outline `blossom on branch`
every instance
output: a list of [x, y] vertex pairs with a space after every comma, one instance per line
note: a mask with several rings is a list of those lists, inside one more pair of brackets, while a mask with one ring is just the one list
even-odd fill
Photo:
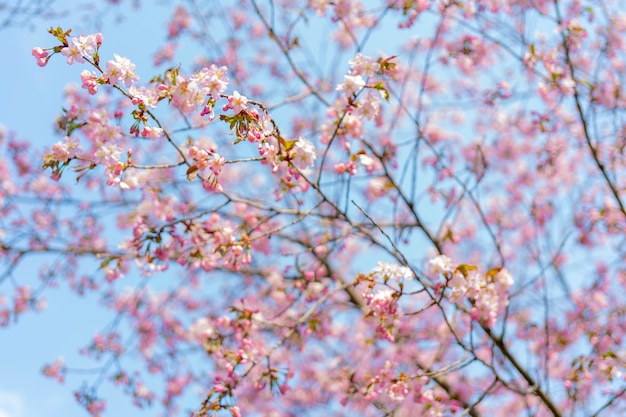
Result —
[[97, 33], [91, 35], [75, 37], [70, 38], [68, 45], [61, 49], [61, 54], [67, 57], [67, 64], [71, 65], [74, 63], [85, 63], [85, 58], [92, 59], [101, 44], [102, 44], [103, 38], [102, 34]]
[[290, 159], [295, 162], [297, 166], [301, 169], [305, 169], [313, 165], [316, 158], [316, 153], [314, 145], [309, 141], [303, 138], [304, 137], [299, 137], [294, 144], [290, 152]]
[[136, 66], [128, 58], [119, 56], [118, 54], [114, 54], [115, 60], [109, 60], [106, 64], [107, 72], [103, 73], [103, 78], [107, 79], [112, 86], [121, 80], [127, 88], [131, 87], [135, 82], [139, 81], [139, 77], [136, 75], [135, 70]]

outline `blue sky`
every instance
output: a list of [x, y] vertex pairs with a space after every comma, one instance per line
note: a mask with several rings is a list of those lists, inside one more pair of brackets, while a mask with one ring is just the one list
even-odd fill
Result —
[[[64, 285], [60, 288], [45, 291], [48, 308], [41, 313], [29, 313], [22, 316], [17, 324], [0, 329], [0, 417], [77, 416], [88, 415], [78, 405], [72, 396], [72, 391], [80, 386], [82, 380], [89, 376], [70, 375], [63, 385], [41, 375], [42, 364], [53, 362], [58, 356], [64, 356], [69, 364], [86, 363], [77, 353], [78, 349], [86, 344], [97, 330], [105, 326], [111, 318], [109, 313], [98, 307], [95, 295], [80, 298], [70, 293]], [[62, 56], [57, 56], [44, 68], [37, 67], [30, 51], [35, 46], [47, 47], [55, 45], [55, 41], [47, 32], [48, 27], [60, 25], [66, 29], [72, 27], [75, 34], [96, 32], [99, 28], [92, 28], [75, 7], [85, 1], [77, 0], [65, 1], [54, 4], [57, 9], [64, 7], [71, 12], [58, 19], [35, 19], [33, 25], [35, 29], [23, 27], [0, 30], [0, 48], [3, 54], [0, 76], [0, 88], [4, 96], [0, 106], [0, 125], [17, 132], [21, 139], [29, 141], [37, 151], [49, 147], [59, 139], [53, 132], [53, 123], [63, 103], [63, 91], [67, 83], [80, 81], [78, 76], [83, 67], [77, 65], [69, 67]], [[163, 7], [144, 7], [139, 14], [127, 13], [128, 19], [119, 30], [108, 30], [117, 16], [112, 12], [99, 19], [106, 40], [100, 54], [104, 57], [118, 53], [123, 56], [128, 56], [137, 64], [138, 72], [148, 79], [152, 75], [149, 71], [152, 54], [165, 35], [157, 30], [164, 25], [147, 23], [152, 21], [165, 22], [168, 18]], [[102, 392], [108, 396], [113, 395], [107, 406], [107, 415], [155, 415], [155, 409], [144, 413], [132, 406], [128, 398], [113, 391], [107, 394], [108, 387], [106, 383]], [[158, 39], [145, 47], [129, 42], [129, 36], [140, 36], [144, 39]], [[36, 274], [37, 261], [34, 268], [22, 268], [21, 274]], [[9, 286], [0, 286], [0, 294], [10, 295]]]

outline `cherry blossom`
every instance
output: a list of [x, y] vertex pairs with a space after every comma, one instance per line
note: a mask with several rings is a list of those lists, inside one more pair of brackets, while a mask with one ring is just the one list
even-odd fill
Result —
[[302, 137], [299, 137], [294, 144], [291, 153], [290, 158], [297, 164], [300, 169], [304, 169], [313, 166], [314, 162], [316, 158], [316, 152], [313, 144]]
[[124, 85], [128, 88], [132, 86], [135, 82], [139, 81], [139, 77], [136, 75], [135, 70], [136, 66], [127, 58], [114, 54], [115, 60], [110, 60], [106, 62], [107, 72], [103, 73], [103, 78], [107, 79], [110, 84], [115, 84], [119, 81], [123, 81]]
[[[53, 124], [57, 137], [38, 149], [9, 129], [0, 129], [0, 327], [16, 325], [23, 316], [44, 309], [48, 290], [95, 295], [114, 318], [110, 326], [95, 330], [79, 352], [96, 372], [84, 375], [69, 359], [51, 359], [41, 373], [74, 389], [77, 403], [94, 416], [106, 415], [110, 387], [129, 397], [129, 403], [166, 415], [222, 416], [263, 415], [587, 416], [624, 414], [626, 355], [623, 346], [625, 201], [624, 76], [626, 19], [617, 2], [422, 1], [364, 0], [264, 2], [245, 0], [237, 2], [162, 4], [167, 13], [160, 38], [133, 37], [161, 69], [143, 63], [130, 49], [126, 58], [111, 50], [101, 34], [73, 36], [71, 29], [52, 26], [48, 44], [30, 50], [38, 67], [82, 63], [81, 74], [73, 73]], [[142, 22], [146, 2], [135, 1], [139, 14], [110, 1], [105, 9]], [[101, 29], [112, 32], [106, 12]]]

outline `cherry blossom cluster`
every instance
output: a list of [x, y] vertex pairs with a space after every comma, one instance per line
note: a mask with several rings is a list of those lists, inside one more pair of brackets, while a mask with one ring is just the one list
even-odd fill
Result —
[[187, 29], [191, 26], [193, 21], [190, 15], [184, 7], [178, 6], [173, 13], [172, 18], [168, 25], [168, 34], [169, 38], [175, 38], [180, 36], [181, 32]]
[[209, 392], [201, 408], [193, 416], [207, 416], [209, 411], [228, 410], [234, 416], [241, 415], [239, 408], [232, 403], [236, 397], [236, 393], [242, 390], [250, 390], [254, 392], [260, 392], [268, 386], [271, 390], [275, 389], [284, 394], [289, 390], [288, 381], [289, 375], [283, 375], [278, 370], [275, 363], [279, 355], [274, 355], [262, 341], [259, 332], [262, 319], [261, 315], [257, 309], [246, 307], [243, 299], [239, 305], [233, 307], [233, 315], [224, 316], [211, 320], [205, 317], [200, 318], [193, 323], [189, 331], [189, 336], [192, 341], [200, 344], [219, 366], [219, 371], [215, 373]]
[[88, 389], [84, 388], [74, 392], [74, 396], [77, 402], [83, 406], [89, 413], [93, 417], [101, 417], [106, 409], [106, 402], [99, 398], [93, 393]]
[[288, 156], [289, 160], [293, 162], [297, 167], [301, 169], [305, 169], [313, 166], [316, 158], [316, 151], [313, 143], [309, 141], [302, 137], [298, 137], [295, 141], [289, 152]]
[[380, 166], [361, 146], [357, 150], [353, 149], [352, 139], [362, 139], [365, 133], [365, 122], [372, 121], [379, 125], [382, 116], [381, 109], [382, 102], [390, 97], [384, 83], [394, 72], [395, 65], [389, 59], [377, 59], [358, 53], [349, 61], [350, 71], [344, 78], [343, 82], [337, 85], [336, 90], [341, 93], [327, 111], [327, 117], [333, 122], [323, 124], [321, 128], [321, 143], [328, 144], [336, 138], [340, 141], [341, 146], [347, 155], [347, 159], [343, 158], [339, 161], [335, 162], [334, 169], [336, 173], [340, 174], [344, 172], [355, 175], [360, 162], [370, 174]]
[[397, 281], [399, 282], [403, 280], [413, 278], [413, 274], [410, 268], [400, 265], [396, 263], [391, 263], [379, 261], [376, 267], [372, 270], [372, 274], [373, 278], [381, 282], [387, 283], [388, 280]]
[[139, 77], [135, 74], [136, 66], [128, 58], [119, 56], [118, 54], [114, 54], [115, 59], [107, 61], [106, 64], [107, 71], [102, 74], [102, 76], [109, 84], [114, 85], [119, 81], [123, 82], [126, 87], [129, 88], [135, 83], [139, 81]]
[[220, 94], [226, 90], [229, 80], [227, 76], [227, 68], [223, 66], [210, 65], [209, 67], [205, 67], [191, 75], [183, 75], [176, 69], [166, 74], [158, 88], [160, 97], [167, 97], [172, 103], [184, 113], [188, 114], [196, 110], [199, 106], [203, 106], [202, 115], [208, 114], [212, 120], [213, 116], [213, 107], [215, 102], [220, 98]]
[[16, 320], [21, 315], [29, 311], [39, 311], [45, 309], [46, 305], [45, 299], [41, 297], [37, 297], [32, 288], [26, 285], [20, 285], [15, 287], [11, 306], [4, 297], [0, 296], [0, 327], [7, 326], [10, 322], [11, 319]]
[[419, 410], [421, 416], [438, 417], [458, 412], [462, 408], [458, 401], [451, 400], [444, 391], [431, 385], [432, 379], [423, 375], [412, 375], [398, 370], [400, 364], [387, 360], [374, 376], [370, 376], [363, 382], [359, 393], [368, 401], [388, 401], [395, 405], [407, 402], [413, 412]]
[[403, 289], [406, 283], [414, 278], [413, 272], [410, 268], [394, 263], [379, 261], [369, 275], [359, 275], [363, 284], [367, 283], [367, 289], [361, 294], [367, 306], [365, 313], [366, 318], [373, 318], [377, 323], [376, 332], [376, 336], [381, 339], [394, 342], [402, 314], [400, 306], [400, 299], [404, 296]]
[[[167, 70], [163, 77], [158, 77], [149, 86], [139, 86], [135, 84], [139, 80], [135, 72], [135, 65], [127, 59], [115, 54], [115, 59], [106, 63], [106, 71], [100, 69], [97, 51], [90, 45], [95, 42], [98, 48], [102, 42], [102, 36], [98, 34], [82, 38], [69, 38], [70, 31], [64, 32], [59, 28], [52, 33], [65, 44], [87, 46], [80, 48], [75, 46], [71, 56], [76, 56], [68, 63], [89, 61], [102, 75], [85, 70], [81, 74], [82, 86], [92, 95], [97, 93], [99, 85], [106, 84], [115, 85], [120, 80], [128, 90], [127, 94], [137, 109], [131, 112], [135, 121], [128, 132], [132, 135], [153, 139], [161, 138], [165, 133], [162, 128], [148, 125], [149, 115], [148, 107], [155, 108], [161, 100], [166, 99], [183, 112], [189, 114], [202, 105], [201, 116], [209, 115], [209, 120], [214, 119], [214, 106], [228, 86], [227, 67], [212, 65], [203, 68], [191, 75], [181, 75], [178, 68]], [[281, 161], [290, 161], [296, 168], [305, 169], [312, 166], [317, 155], [313, 144], [302, 137], [287, 142], [279, 136], [272, 120], [266, 112], [260, 114], [256, 109], [248, 107], [248, 99], [235, 90], [232, 95], [226, 96], [227, 101], [222, 110], [226, 112], [232, 109], [233, 116], [219, 116], [228, 123], [237, 136], [237, 142], [245, 138], [257, 145], [261, 156], [277, 171]], [[65, 117], [75, 122], [75, 126], [88, 135], [101, 137], [92, 161], [104, 166], [111, 185], [118, 185], [125, 189], [133, 186], [121, 178], [130, 164], [132, 151], [129, 149], [129, 163], [120, 162], [121, 150], [118, 144], [109, 140], [107, 134], [90, 132], [104, 117], [100, 116], [83, 124], [79, 124], [80, 115]], [[211, 173], [203, 182], [205, 189], [213, 191], [223, 191], [218, 176], [225, 162], [224, 158], [214, 152], [200, 151], [192, 147], [188, 156], [195, 162], [188, 168], [187, 175], [191, 179], [210, 166]], [[48, 157], [44, 166], [53, 168], [53, 176], [58, 180], [62, 170], [72, 158], [77, 157], [75, 152], [61, 155], [59, 146], [53, 157]], [[301, 179], [295, 170], [288, 168], [282, 176], [283, 192], [295, 189]], [[34, 52], [38, 59], [43, 56], [43, 52], [36, 48]], [[308, 186], [303, 183], [298, 186], [304, 189]], [[109, 134], [113, 139], [118, 133]]]
[[[80, 168], [78, 170], [92, 169], [96, 164], [104, 166], [108, 180], [108, 184], [128, 188], [127, 184], [122, 181], [121, 176], [126, 167], [120, 160], [121, 151], [118, 141], [122, 137], [119, 125], [111, 123], [113, 119], [120, 119], [121, 112], [110, 117], [106, 110], [101, 109], [89, 111], [87, 107], [76, 105], [87, 100], [81, 99], [74, 102], [59, 120], [59, 128], [67, 132], [64, 142], [53, 145], [52, 153], [44, 157], [44, 168], [51, 168], [53, 178], [58, 180], [63, 170], [72, 159], [87, 159], [91, 164]], [[89, 62], [101, 73], [101, 77], [85, 69], [81, 74], [82, 86], [92, 95], [97, 93], [99, 84], [116, 85], [120, 80], [127, 88], [132, 87], [139, 79], [135, 71], [135, 65], [128, 59], [114, 54], [115, 59], [106, 62], [106, 71], [100, 68], [98, 50], [102, 43], [104, 37], [100, 34], [75, 37], [69, 37], [70, 32], [59, 28], [49, 30], [63, 45], [51, 48], [54, 53], [59, 52], [67, 57], [68, 64]], [[146, 126], [147, 119], [143, 111], [137, 111], [133, 113], [136, 121], [129, 132], [137, 137], [140, 133], [143, 137], [158, 138], [164, 133], [161, 128]], [[83, 150], [78, 141], [72, 134], [77, 129], [89, 139], [93, 147], [87, 155], [78, 155]], [[33, 53], [38, 59], [42, 59], [43, 53], [41, 48], [34, 48]], [[144, 125], [143, 130], [139, 129], [140, 122]]]
[[[89, 62], [99, 69], [99, 58], [98, 51], [103, 41], [103, 35], [99, 33], [88, 35], [81, 35], [77, 37], [70, 37], [71, 30], [63, 31], [60, 27], [55, 29], [51, 29], [50, 33], [58, 39], [63, 45], [45, 49], [38, 47], [33, 48], [32, 55], [36, 58], [38, 66], [45, 66], [50, 58], [49, 51], [55, 53], [59, 52], [66, 57], [67, 64], [82, 63]], [[98, 84], [106, 84], [115, 85], [119, 81], [123, 82], [127, 89], [140, 80], [136, 73], [136, 66], [127, 58], [114, 53], [114, 59], [106, 62], [106, 71], [99, 70], [103, 74], [99, 77], [94, 73], [86, 70], [81, 73], [81, 78], [83, 82], [83, 87], [87, 89], [90, 94], [95, 94], [98, 88]]]
[[193, 146], [188, 149], [188, 155], [195, 163], [188, 168], [187, 175], [190, 179], [197, 175], [197, 172], [204, 173], [208, 168], [210, 172], [208, 176], [204, 180], [203, 184], [206, 189], [217, 191], [224, 191], [219, 183], [219, 175], [225, 163], [225, 159], [212, 148], [206, 149], [198, 149], [197, 147]]
[[250, 107], [248, 98], [235, 91], [232, 95], [226, 97], [228, 101], [223, 107], [223, 111], [233, 110], [234, 115], [220, 115], [220, 119], [229, 123], [231, 129], [237, 136], [236, 143], [246, 140], [257, 145], [259, 154], [263, 159], [263, 163], [270, 165], [273, 173], [277, 173], [282, 165], [281, 180], [283, 187], [282, 192], [291, 191], [297, 188], [306, 190], [308, 186], [293, 167], [303, 170], [313, 166], [317, 156], [317, 152], [313, 143], [301, 136], [292, 140], [287, 140], [281, 136], [269, 114], [265, 111], [259, 112], [256, 108]]
[[58, 142], [52, 147], [52, 151], [54, 159], [60, 163], [65, 163], [74, 158], [78, 153], [82, 151], [79, 142], [77, 138], [71, 138], [67, 135], [62, 142]]
[[71, 37], [65, 46], [61, 50], [61, 54], [67, 58], [66, 60], [69, 65], [76, 63], [84, 63], [86, 58], [88, 59], [92, 59], [96, 56], [98, 49], [101, 45], [103, 40], [102, 34], [98, 33], [97, 34], [75, 37]]
[[[154, 217], [155, 213], [162, 213], [162, 221], [178, 214], [175, 199], [160, 200], [154, 195], [147, 195], [144, 203], [135, 212], [129, 222], [133, 230], [133, 238], [127, 238], [121, 246], [130, 250], [141, 256], [137, 261], [147, 275], [167, 269], [169, 260], [194, 270], [199, 269], [209, 272], [221, 266], [236, 272], [243, 266], [248, 265], [252, 262], [250, 237], [239, 229], [245, 229], [246, 223], [238, 226], [214, 213], [202, 222], [185, 222], [184, 232], [179, 230], [175, 224], [168, 226], [159, 226]], [[258, 229], [260, 233], [272, 225], [266, 225]]]
[[47, 63], [50, 57], [48, 51], [40, 47], [36, 47], [32, 49], [32, 55], [35, 57], [37, 65], [41, 67], [44, 67]]
[[377, 374], [369, 378], [367, 382], [360, 390], [360, 394], [369, 401], [374, 401], [379, 399], [384, 396], [388, 398], [393, 402], [401, 402], [410, 394], [414, 387], [410, 378], [405, 374], [401, 372], [396, 375], [395, 372], [398, 366], [390, 361], [386, 361], [384, 365]]
[[447, 45], [448, 57], [442, 57], [442, 63], [455, 65], [461, 71], [465, 73], [471, 73], [477, 69], [491, 64], [491, 60], [489, 59], [488, 48], [483, 40], [475, 36], [467, 35]]
[[42, 373], [47, 377], [52, 378], [56, 380], [60, 383], [64, 382], [66, 370], [65, 364], [65, 360], [62, 356], [53, 363], [49, 365], [44, 366]]
[[498, 315], [508, 304], [508, 291], [514, 282], [509, 272], [503, 268], [493, 268], [485, 274], [480, 274], [476, 267], [465, 264], [458, 265], [445, 255], [439, 255], [429, 261], [430, 271], [434, 276], [443, 276], [446, 281], [444, 285], [447, 290], [446, 296], [454, 303], [463, 304], [467, 300], [471, 303], [471, 317], [489, 326], [493, 326], [496, 322]]
[[90, 346], [81, 350], [81, 353], [86, 356], [94, 356], [98, 358], [102, 357], [104, 353], [112, 353], [115, 355], [119, 355], [124, 351], [120, 334], [116, 332], [110, 332], [103, 335], [99, 333], [96, 333]]
[[387, 340], [392, 343], [395, 341], [394, 330], [395, 323], [399, 315], [399, 311], [398, 300], [401, 294], [391, 289], [376, 290], [378, 291], [371, 290], [361, 294], [369, 307], [366, 316], [376, 318], [378, 324], [376, 328], [376, 334], [378, 338]]
[[[62, 54], [68, 63], [87, 63], [78, 85], [66, 90], [67, 104], [55, 124], [61, 139], [45, 153], [44, 165], [56, 180], [71, 166], [80, 182], [71, 192], [66, 181], [51, 182], [28, 157], [35, 152], [0, 129], [0, 175], [0, 291], [0, 326], [11, 325], [24, 313], [40, 308], [42, 290], [66, 281], [77, 294], [96, 291], [117, 319], [87, 342], [81, 354], [107, 365], [75, 397], [94, 416], [105, 410], [96, 385], [107, 380], [126, 393], [139, 408], [161, 403], [166, 415], [179, 415], [178, 398], [199, 391], [196, 416], [289, 414], [404, 415], [623, 415], [625, 362], [623, 321], [625, 200], [624, 82], [626, 15], [613, 2], [477, 1], [319, 0], [274, 3], [249, 1], [172, 5], [155, 64], [172, 61], [176, 51], [203, 50], [189, 73], [184, 62], [141, 84], [132, 60], [115, 54], [109, 61], [101, 58], [102, 34], [73, 36], [59, 28], [50, 30], [58, 45], [31, 50], [38, 66], [45, 66], [53, 54]], [[33, 254], [61, 259], [40, 272], [40, 286], [22, 284], [21, 263]], [[74, 368], [54, 360], [42, 370], [50, 379], [72, 382]], [[329, 28], [321, 57], [311, 48], [310, 28], [321, 22]], [[326, 53], [349, 61], [349, 70], [317, 71]], [[386, 259], [359, 274], [362, 259]], [[382, 59], [363, 55], [380, 45]], [[117, 213], [115, 225], [100, 213]], [[507, 265], [481, 271], [475, 265]], [[192, 181], [197, 175], [208, 195]]]
[[[335, 111], [328, 114], [329, 118], [338, 118], [334, 123], [337, 128], [339, 123], [347, 130], [345, 134], [358, 139], [362, 134], [362, 124], [364, 120], [375, 120], [379, 113], [381, 103], [380, 98], [386, 98], [387, 93], [382, 82], [382, 77], [389, 74], [390, 67], [388, 62], [358, 53], [349, 61], [350, 67], [349, 73], [344, 76], [344, 81], [336, 86], [336, 91], [344, 93], [338, 97], [330, 111]], [[333, 130], [329, 125], [325, 125], [325, 131], [327, 135]], [[363, 92], [365, 93], [365, 98], [358, 97]], [[371, 90], [379, 90], [377, 95]]]

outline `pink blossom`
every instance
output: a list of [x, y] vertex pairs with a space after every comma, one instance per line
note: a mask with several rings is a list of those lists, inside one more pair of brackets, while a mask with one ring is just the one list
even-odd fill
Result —
[[112, 143], [103, 143], [98, 149], [95, 154], [99, 163], [106, 165], [118, 162], [121, 154], [121, 150], [116, 144]]
[[324, 16], [331, 3], [330, 0], [309, 0], [309, 7], [313, 8], [315, 10], [316, 14], [320, 16]]
[[220, 100], [220, 94], [225, 91], [229, 82], [227, 75], [228, 69], [224, 66], [211, 65], [210, 67], [204, 67], [195, 75], [198, 79], [200, 84], [209, 89], [208, 93], [214, 101]]
[[73, 138], [66, 136], [62, 142], [58, 142], [52, 147], [52, 151], [54, 156], [57, 161], [62, 162], [66, 162], [70, 159], [74, 158], [78, 152], [82, 150], [80, 146], [79, 142], [77, 138]]
[[84, 63], [85, 61], [82, 55], [82, 51], [79, 46], [72, 39], [68, 47], [64, 47], [61, 51], [61, 54], [67, 57], [67, 64], [71, 65], [75, 63]]
[[364, 80], [360, 74], [355, 76], [351, 75], [344, 75], [344, 82], [336, 87], [336, 90], [344, 93], [349, 96], [358, 93], [366, 84]]
[[150, 391], [142, 382], [138, 381], [139, 382], [135, 382], [135, 389], [133, 393], [134, 401], [135, 405], [139, 407], [143, 407], [145, 405], [150, 405], [155, 396], [155, 394]]
[[398, 381], [391, 384], [388, 390], [388, 394], [389, 398], [397, 402], [402, 402], [409, 393], [409, 389], [405, 381]]
[[117, 54], [114, 54], [115, 60], [110, 60], [106, 62], [107, 72], [103, 73], [103, 78], [107, 79], [111, 85], [118, 83], [116, 81], [123, 81], [126, 87], [130, 87], [135, 82], [139, 81], [139, 77], [135, 74], [135, 64], [132, 64], [129, 58], [121, 57]]
[[211, 174], [204, 180], [202, 184], [204, 189], [211, 192], [223, 192], [223, 188], [218, 179], [216, 176]]
[[142, 129], [141, 135], [142, 137], [152, 139], [156, 139], [163, 136], [163, 130], [162, 128], [156, 127], [144, 126], [143, 131]]
[[380, 70], [380, 65], [375, 58], [368, 56], [364, 55], [359, 52], [355, 56], [349, 63], [351, 68], [351, 75], [365, 77], [365, 78], [374, 77]]
[[[395, 0], [387, 0], [387, 4], [403, 9], [403, 15], [408, 19], [397, 26], [402, 29], [411, 28], [421, 13], [426, 10], [429, 9], [431, 1], [429, 0], [414, 0], [409, 2], [405, 1]], [[468, 15], [470, 10], [474, 10], [475, 6], [473, 4], [463, 8], [467, 10], [466, 15]]]
[[441, 255], [431, 260], [431, 272], [437, 273], [451, 274], [447, 282], [450, 291], [448, 296], [451, 301], [457, 303], [463, 303], [466, 298], [473, 303], [472, 319], [482, 321], [489, 326], [494, 325], [499, 312], [508, 305], [508, 290], [513, 284], [513, 279], [509, 272], [504, 269], [494, 269], [483, 275], [474, 267], [463, 265], [456, 267], [451, 272], [452, 264]]
[[386, 290], [381, 290], [375, 293], [368, 293], [363, 295], [369, 305], [371, 314], [375, 316], [384, 316], [396, 313], [397, 305], [397, 298], [394, 291], [390, 289], [384, 289]]
[[192, 75], [185, 75], [179, 74], [174, 80], [168, 79], [166, 83], [160, 86], [161, 94], [171, 97], [172, 103], [185, 113], [191, 113], [199, 106], [204, 106], [201, 115], [212, 115], [214, 103], [220, 99], [220, 94], [225, 91], [228, 83], [227, 68], [223, 66], [219, 67], [215, 65], [203, 68]]
[[431, 273], [435, 274], [435, 275], [451, 273], [456, 267], [456, 265], [452, 263], [451, 259], [444, 255], [439, 255], [429, 261], [429, 265]]
[[360, 155], [359, 156], [359, 160], [360, 164], [364, 166], [366, 171], [368, 174], [372, 174], [377, 171], [381, 169], [382, 169], [382, 167], [378, 159], [377, 158], [373, 158], [369, 156], [366, 154], [362, 154]]
[[65, 362], [63, 357], [59, 357], [54, 363], [50, 365], [46, 365], [43, 369], [43, 374], [47, 377], [55, 379], [60, 383], [64, 383], [65, 366]]
[[103, 414], [102, 413], [106, 408], [106, 404], [104, 401], [98, 400], [93, 400], [88, 403], [87, 407], [87, 411], [94, 417], [99, 417]]
[[395, 263], [390, 263], [379, 261], [376, 267], [372, 271], [372, 275], [377, 279], [381, 281], [386, 281], [390, 279], [394, 281], [400, 281], [405, 279], [409, 279], [413, 278], [413, 272], [408, 268]]
[[196, 320], [191, 326], [189, 330], [189, 338], [194, 341], [202, 345], [202, 344], [206, 343], [207, 339], [214, 334], [214, 329], [211, 325], [209, 318], [203, 317]]
[[166, 62], [171, 61], [175, 54], [177, 45], [173, 42], [168, 43], [154, 55], [154, 65], [159, 66]]
[[83, 70], [80, 75], [82, 83], [82, 87], [88, 90], [89, 94], [94, 95], [98, 90], [98, 85], [97, 81], [98, 79], [97, 75], [93, 72], [87, 70]]
[[101, 44], [103, 40], [102, 34], [98, 33], [96, 34], [69, 38], [68, 46], [61, 49], [61, 54], [67, 57], [67, 63], [71, 65], [76, 62], [79, 63], [84, 63], [86, 58], [91, 59]]
[[171, 21], [168, 26], [168, 35], [170, 39], [174, 38], [180, 35], [181, 31], [182, 31], [190, 26], [192, 22], [192, 18], [185, 8], [179, 5], [175, 10]]
[[366, 94], [364, 99], [358, 103], [358, 106], [353, 110], [352, 115], [356, 116], [363, 119], [374, 120], [379, 114], [381, 106], [380, 103], [380, 96], [370, 93]]
[[247, 109], [248, 99], [244, 96], [242, 96], [239, 92], [235, 90], [232, 95], [228, 97], [228, 102], [223, 108], [224, 111], [231, 109], [233, 110], [234, 114], [238, 114], [243, 111]]
[[379, 176], [373, 178], [369, 180], [367, 186], [366, 193], [368, 200], [373, 201], [382, 197], [388, 194], [391, 189], [391, 186], [388, 179], [383, 176]]
[[175, 84], [169, 89], [172, 99], [172, 103], [185, 113], [189, 113], [196, 109], [199, 106], [205, 104], [209, 93], [209, 89], [203, 86], [196, 77], [185, 77], [180, 75], [176, 77]]
[[32, 49], [32, 54], [36, 59], [37, 65], [41, 67], [44, 67], [47, 63], [49, 58], [48, 53], [47, 51], [39, 47], [36, 47]]
[[300, 169], [304, 169], [313, 166], [314, 162], [316, 158], [316, 154], [315, 149], [313, 144], [302, 137], [299, 137], [295, 143], [290, 153], [290, 157], [294, 162]]
[[225, 163], [225, 159], [220, 155], [214, 152], [212, 160], [209, 166], [211, 170], [216, 176], [220, 174], [221, 170]]
[[140, 103], [149, 107], [156, 108], [158, 104], [159, 100], [159, 93], [157, 87], [151, 86], [139, 86], [131, 85], [128, 90], [129, 94], [133, 97], [132, 102], [135, 106]]

